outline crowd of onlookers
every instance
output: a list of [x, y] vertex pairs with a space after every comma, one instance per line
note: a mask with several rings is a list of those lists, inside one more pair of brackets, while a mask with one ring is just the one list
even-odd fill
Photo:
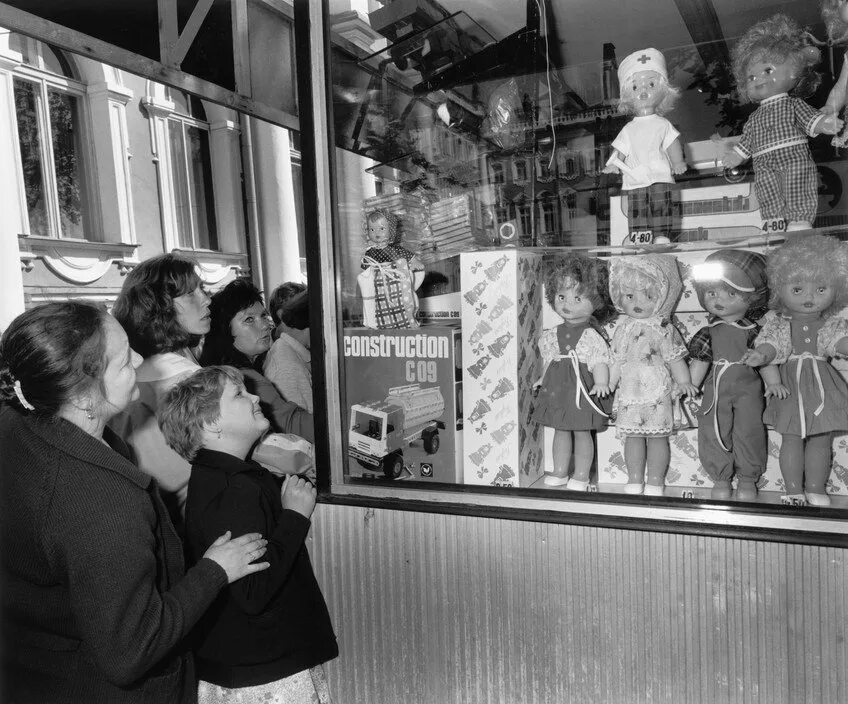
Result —
[[2, 664], [0, 700], [14, 702], [328, 702], [323, 664], [337, 655], [335, 635], [304, 544], [317, 497], [309, 471], [313, 433], [308, 294], [303, 284], [282, 284], [269, 298], [270, 316], [259, 290], [247, 279], [236, 279], [210, 297], [190, 260], [168, 253], [142, 262], [129, 273], [110, 315], [99, 306], [73, 301], [44, 304], [18, 316], [0, 338], [0, 548], [2, 552]]

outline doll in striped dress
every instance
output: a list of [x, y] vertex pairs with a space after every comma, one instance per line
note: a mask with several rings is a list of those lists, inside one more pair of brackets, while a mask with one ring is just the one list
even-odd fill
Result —
[[[601, 324], [615, 314], [607, 292], [607, 268], [602, 261], [574, 252], [552, 262], [545, 279], [546, 300], [563, 322], [556, 327], [543, 331], [539, 344], [543, 365], [541, 377], [533, 386], [537, 393], [531, 417], [534, 421], [555, 429], [552, 448], [553, 472], [545, 474], [544, 483], [549, 486], [567, 485], [569, 490], [586, 491], [595, 451], [592, 432], [605, 428], [610, 409], [609, 365], [609, 349]], [[574, 475], [569, 480], [568, 471], [573, 455]]]

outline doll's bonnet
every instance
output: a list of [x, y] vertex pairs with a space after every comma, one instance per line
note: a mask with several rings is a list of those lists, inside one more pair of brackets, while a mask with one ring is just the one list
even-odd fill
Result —
[[[610, 270], [611, 292], [615, 281], [619, 279], [626, 269], [634, 269], [655, 282], [657, 286], [658, 296], [658, 303], [653, 315], [665, 319], [670, 317], [683, 290], [683, 285], [679, 272], [677, 260], [674, 256], [663, 254], [650, 254], [630, 257], [619, 257], [611, 259], [609, 264]], [[614, 296], [613, 301], [618, 308], [618, 296]]]

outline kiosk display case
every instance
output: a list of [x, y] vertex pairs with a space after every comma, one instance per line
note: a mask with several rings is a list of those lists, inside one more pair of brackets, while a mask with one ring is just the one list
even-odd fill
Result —
[[[770, 537], [779, 540], [845, 545], [848, 510], [848, 292], [848, 204], [841, 114], [828, 109], [844, 63], [844, 51], [818, 51], [814, 39], [828, 33], [816, 3], [722, 3], [708, 27], [696, 25], [691, 4], [656, 1], [633, 23], [621, 21], [619, 4], [605, 1], [570, 9], [546, 3], [497, 3], [486, 13], [475, 3], [394, 0], [359, 18], [368, 41], [353, 43], [329, 22], [327, 127], [334, 199], [326, 211], [333, 224], [332, 242], [322, 242], [322, 274], [336, 286], [325, 287], [328, 385], [337, 379], [340, 393], [328, 390], [331, 478], [328, 500], [642, 528]], [[744, 151], [761, 98], [733, 83], [734, 57], [756, 64], [750, 29], [780, 12], [789, 16], [783, 30], [802, 55], [818, 54], [808, 86], [788, 85], [765, 99], [803, 101], [807, 123], [792, 143], [805, 154], [814, 186], [801, 186], [794, 171], [779, 172], [795, 191], [807, 188], [808, 211], [775, 210], [760, 152]], [[806, 283], [830, 300], [805, 308], [782, 289]], [[417, 354], [431, 340], [446, 340], [447, 358]], [[745, 303], [736, 316], [712, 305], [721, 295]], [[796, 274], [788, 275], [778, 260], [789, 251], [801, 252]], [[352, 340], [360, 350], [393, 347], [388, 359], [352, 353]], [[626, 297], [650, 299], [644, 316]], [[630, 147], [624, 136], [650, 123]]]

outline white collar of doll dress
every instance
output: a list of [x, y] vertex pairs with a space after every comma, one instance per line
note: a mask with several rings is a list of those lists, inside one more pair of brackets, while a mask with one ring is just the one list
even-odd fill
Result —
[[788, 93], [784, 92], [765, 98], [759, 102], [760, 106], [768, 105], [789, 97]]
[[740, 318], [738, 321], [726, 321], [714, 315], [710, 315], [708, 319], [708, 327], [714, 327], [723, 324], [743, 330], [749, 330], [757, 328], [756, 323], [749, 320], [745, 317]]
[[669, 324], [666, 318], [655, 315], [645, 318], [637, 318], [627, 317], [627, 321], [632, 324], [642, 324], [651, 327], [658, 328], [662, 328]]

